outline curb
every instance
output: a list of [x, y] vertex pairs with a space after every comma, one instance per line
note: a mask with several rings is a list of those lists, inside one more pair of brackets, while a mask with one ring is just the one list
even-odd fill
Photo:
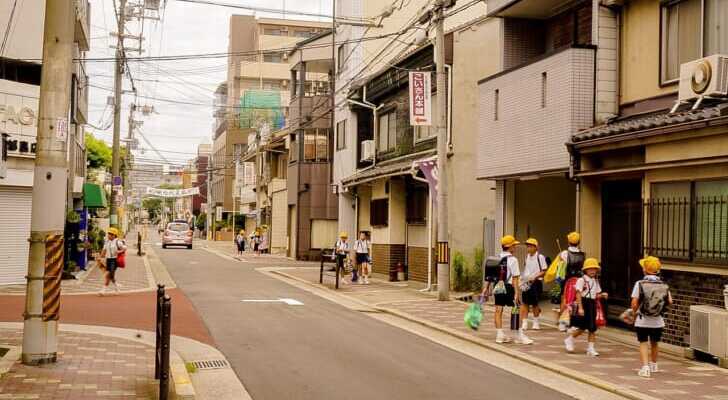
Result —
[[21, 358], [22, 348], [19, 346], [13, 346], [3, 345], [3, 347], [8, 349], [8, 352], [4, 356], [0, 358], [0, 378], [9, 371], [13, 364]]
[[270, 270], [269, 272], [309, 285], [318, 289], [324, 289], [346, 299], [366, 306], [380, 312], [389, 314], [424, 326], [486, 348], [512, 357], [519, 360], [565, 376], [580, 382], [632, 400], [658, 400], [660, 399], [631, 390], [622, 388], [600, 379], [545, 360], [539, 359], [506, 347], [492, 344], [481, 339], [455, 331], [441, 325], [424, 320], [403, 312], [382, 306], [369, 304], [334, 291], [324, 286], [280, 271]]

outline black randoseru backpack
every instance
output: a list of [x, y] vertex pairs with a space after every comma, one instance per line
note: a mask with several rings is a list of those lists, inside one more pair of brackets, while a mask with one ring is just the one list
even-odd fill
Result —
[[655, 317], [662, 316], [667, 309], [669, 294], [669, 286], [665, 283], [661, 281], [642, 280], [638, 283], [640, 292], [640, 304], [639, 313], [645, 316]]
[[582, 270], [585, 259], [585, 252], [577, 252], [567, 251], [566, 276], [567, 279], [571, 277], [579, 277], [583, 275]]
[[484, 280], [487, 282], [497, 282], [502, 280], [505, 281], [507, 277], [507, 261], [509, 256], [500, 258], [498, 257], [488, 257], [486, 260], [484, 274]]

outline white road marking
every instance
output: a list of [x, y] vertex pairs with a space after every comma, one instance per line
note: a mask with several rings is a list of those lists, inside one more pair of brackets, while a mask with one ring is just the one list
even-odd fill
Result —
[[162, 243], [161, 242], [157, 242], [156, 245], [157, 246], [162, 246]]
[[197, 261], [189, 261], [190, 266], [191, 265], [196, 265], [200, 263]]
[[294, 299], [286, 298], [280, 298], [278, 299], [247, 299], [241, 300], [241, 302], [256, 303], [284, 303], [288, 305], [295, 306], [301, 306], [305, 304], [300, 301]]

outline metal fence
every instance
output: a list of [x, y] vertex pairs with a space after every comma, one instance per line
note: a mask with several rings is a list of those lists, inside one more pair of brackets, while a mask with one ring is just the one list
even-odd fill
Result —
[[646, 231], [644, 248], [648, 254], [663, 258], [713, 264], [728, 264], [728, 196], [716, 196], [696, 197], [692, 197], [651, 199], [644, 204], [646, 219]]

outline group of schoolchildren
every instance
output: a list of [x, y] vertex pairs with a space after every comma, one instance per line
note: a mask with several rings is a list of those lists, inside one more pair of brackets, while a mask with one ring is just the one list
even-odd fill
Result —
[[245, 251], [253, 251], [256, 256], [267, 251], [267, 236], [263, 226], [263, 228], [256, 228], [254, 232], [250, 234], [250, 237], [248, 238], [244, 229], [239, 231], [234, 240], [236, 247], [238, 257], [241, 257]]
[[[335, 242], [334, 255], [338, 269], [345, 271], [351, 269], [351, 282], [366, 285], [370, 284], [371, 268], [371, 254], [370, 256], [371, 243], [365, 231], [360, 232], [359, 237], [354, 243], [353, 248], [349, 240], [347, 232], [342, 231], [339, 235], [339, 239]], [[340, 281], [344, 284], [349, 284], [344, 275]], [[354, 264], [351, 268], [347, 268], [351, 264], [352, 252]]]
[[[509, 343], [512, 339], [504, 332], [502, 319], [505, 307], [519, 307], [514, 313], [518, 312], [520, 321], [514, 343], [529, 345], [535, 342], [526, 335], [529, 312], [533, 315], [530, 330], [541, 330], [539, 301], [543, 290], [544, 280], [559, 283], [561, 296], [559, 330], [566, 333], [564, 344], [566, 351], [570, 353], [575, 351], [576, 339], [584, 333], [588, 332], [586, 355], [592, 357], [600, 356], [595, 346], [597, 329], [606, 323], [602, 302], [607, 300], [608, 294], [602, 290], [598, 277], [601, 267], [596, 258], [586, 258], [579, 248], [581, 237], [579, 233], [573, 232], [567, 236], [569, 247], [561, 252], [555, 260], [549, 265], [545, 256], [540, 253], [538, 240], [532, 238], [526, 239], [527, 253], [522, 273], [514, 251], [515, 247], [521, 244], [511, 234], [501, 238], [502, 251], [493, 266], [486, 264], [485, 279], [482, 298], [486, 298], [492, 294], [495, 302], [494, 322], [496, 330], [496, 343]], [[672, 301], [668, 286], [658, 277], [662, 262], [656, 257], [649, 256], [638, 261], [646, 276], [635, 284], [631, 296], [631, 305], [621, 316], [623, 322], [634, 325], [640, 347], [641, 368], [638, 375], [645, 378], [659, 371], [657, 363], [658, 347], [665, 324], [663, 314]], [[554, 278], [558, 270], [558, 277]]]

